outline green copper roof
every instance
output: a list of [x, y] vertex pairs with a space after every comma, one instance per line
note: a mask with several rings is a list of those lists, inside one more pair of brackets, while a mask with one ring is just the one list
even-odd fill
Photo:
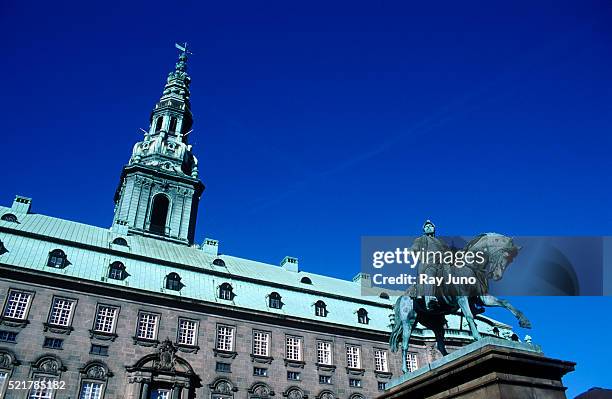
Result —
[[[294, 316], [300, 318], [378, 331], [389, 331], [389, 317], [395, 298], [387, 299], [361, 295], [361, 287], [359, 283], [301, 271], [297, 272], [287, 270], [282, 267], [226, 255], [214, 256], [196, 248], [138, 235], [121, 236], [106, 229], [38, 214], [18, 214], [19, 224], [0, 220], [0, 238], [9, 252], [0, 256], [0, 263], [107, 284], [225, 304], [242, 308]], [[70, 264], [62, 270], [46, 266], [49, 252], [57, 248], [63, 249]], [[124, 281], [106, 279], [109, 265], [117, 260], [124, 264], [129, 275]], [[164, 289], [165, 276], [172, 272], [178, 272], [184, 285], [180, 292]], [[217, 298], [217, 287], [224, 282], [230, 282], [236, 295], [232, 302]], [[278, 292], [282, 297], [283, 309], [268, 308], [267, 297], [271, 292]], [[324, 318], [315, 316], [314, 303], [321, 299], [327, 304], [328, 316]], [[369, 325], [358, 324], [356, 311], [363, 306], [369, 312]], [[479, 328], [489, 334], [494, 325], [504, 329], [509, 327], [487, 318], [488, 323], [480, 323]], [[449, 328], [458, 330], [460, 317], [452, 316], [449, 320]], [[129, 247], [111, 244], [116, 237], [122, 237], [127, 240]], [[225, 261], [225, 266], [212, 265], [213, 260], [218, 257]], [[299, 282], [304, 275], [312, 279], [312, 285]], [[0, 215], [11, 212], [10, 208], [0, 207]]]

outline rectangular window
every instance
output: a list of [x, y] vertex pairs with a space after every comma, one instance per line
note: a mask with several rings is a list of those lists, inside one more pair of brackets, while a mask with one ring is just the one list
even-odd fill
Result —
[[287, 378], [288, 380], [299, 381], [301, 376], [300, 373], [300, 372], [291, 371], [287, 371]]
[[43, 345], [44, 348], [57, 349], [61, 349], [63, 345], [63, 339], [45, 337], [45, 339]]
[[349, 345], [348, 344], [346, 354], [347, 352], [347, 367], [355, 369], [360, 369], [361, 367], [360, 348], [361, 347], [353, 345]]
[[418, 368], [417, 353], [411, 352], [407, 352], [406, 359], [406, 363], [408, 371], [411, 372], [417, 370]]
[[151, 399], [171, 399], [171, 391], [167, 389], [157, 389], [152, 391], [151, 395]]
[[48, 320], [49, 324], [60, 326], [70, 326], [72, 312], [76, 301], [62, 298], [54, 298]]
[[[50, 378], [46, 377], [38, 378], [34, 379], [40, 383], [38, 384], [33, 384], [27, 399], [51, 399], [53, 396], [53, 392], [52, 385], [54, 380]], [[40, 384], [44, 382], [46, 384]]]
[[288, 360], [301, 361], [302, 359], [301, 353], [302, 351], [302, 338], [294, 336], [286, 336], [286, 357]]
[[227, 373], [231, 372], [231, 364], [227, 363], [217, 362], [216, 365], [216, 371], [219, 372], [227, 372]]
[[10, 290], [5, 307], [3, 314], [5, 317], [14, 319], [25, 320], [27, 316], [27, 312], [29, 307], [32, 296], [32, 293], [22, 291]]
[[325, 365], [332, 365], [332, 355], [331, 342], [321, 341], [317, 341], [317, 363]]
[[225, 326], [219, 325], [217, 328], [217, 349], [220, 350], [229, 352], [233, 351], [234, 335], [234, 328], [229, 326]]
[[195, 346], [197, 341], [197, 322], [193, 320], [185, 319], [179, 319], [178, 336], [178, 343], [185, 345]]
[[260, 356], [269, 356], [270, 338], [270, 333], [266, 332], [258, 331], [253, 331], [253, 355]]
[[361, 384], [361, 380], [359, 379], [351, 379], [353, 378], [349, 379], [349, 386], [352, 387], [356, 387], [360, 388], [362, 386]]
[[322, 384], [332, 384], [332, 377], [330, 376], [323, 375], [319, 375], [319, 383]]
[[387, 351], [385, 350], [375, 350], [374, 352], [375, 364], [375, 371], [384, 372], [388, 372]]
[[103, 386], [102, 383], [92, 382], [83, 382], [81, 388], [79, 399], [102, 399], [102, 390]]
[[4, 388], [6, 384], [6, 382], [8, 378], [8, 373], [6, 372], [1, 372], [0, 370], [0, 395], [4, 392]]
[[268, 370], [269, 369], [265, 368], [254, 367], [253, 371], [253, 375], [256, 376], [268, 376]]
[[139, 317], [137, 329], [137, 338], [152, 340], [156, 339], [157, 333], [157, 329], [159, 318], [158, 314], [144, 312], [140, 312]]
[[98, 355], [103, 356], [108, 356], [108, 346], [99, 345], [95, 344], [92, 344], [90, 350], [90, 354]]
[[15, 343], [16, 341], [16, 339], [17, 333], [9, 331], [2, 331], [4, 330], [0, 331], [0, 341], [5, 342], [11, 343]]
[[94, 328], [95, 331], [106, 333], [113, 333], [115, 325], [118, 309], [119, 308], [105, 305], [99, 305], [97, 311]]
[[386, 382], [384, 382], [378, 381], [378, 390], [380, 391], [384, 391], [386, 388]]

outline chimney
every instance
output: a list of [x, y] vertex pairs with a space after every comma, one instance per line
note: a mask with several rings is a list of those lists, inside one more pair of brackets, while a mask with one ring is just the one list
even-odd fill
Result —
[[128, 225], [127, 221], [121, 220], [116, 220], [114, 225], [112, 226], [111, 231], [114, 233], [121, 235], [127, 235], [128, 233]]
[[298, 259], [293, 257], [287, 256], [285, 256], [280, 265], [282, 267], [286, 270], [294, 272], [298, 272], [299, 271], [298, 264]]
[[11, 209], [14, 213], [19, 214], [25, 214], [29, 213], [31, 205], [32, 200], [29, 198], [17, 195], [14, 200]]
[[218, 249], [219, 241], [217, 240], [212, 239], [208, 238], [205, 238], [204, 242], [201, 247], [201, 250], [207, 254], [214, 255], [212, 256], [217, 256], [218, 254]]
[[371, 284], [370, 278], [371, 278], [370, 274], [369, 274], [361, 272], [359, 273], [353, 277], [352, 281], [360, 284], [363, 286], [370, 286]]

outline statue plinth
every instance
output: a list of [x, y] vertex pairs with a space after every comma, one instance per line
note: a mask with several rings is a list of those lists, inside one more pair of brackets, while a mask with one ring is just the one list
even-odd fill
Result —
[[387, 390], [377, 399], [406, 398], [439, 399], [444, 398], [471, 399], [508, 399], [523, 398], [566, 399], [565, 390], [561, 380], [565, 374], [574, 370], [575, 363], [546, 357], [542, 353], [539, 347], [529, 344], [488, 337], [466, 346], [422, 368], [392, 380], [387, 385]]

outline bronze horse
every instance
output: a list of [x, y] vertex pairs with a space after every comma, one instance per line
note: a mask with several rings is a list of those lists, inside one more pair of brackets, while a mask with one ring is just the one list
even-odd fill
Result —
[[[413, 294], [405, 294], [398, 298], [394, 307], [395, 320], [390, 339], [390, 347], [393, 352], [397, 351], [400, 341], [402, 345], [402, 372], [407, 373], [406, 358], [410, 337], [417, 321], [434, 332], [437, 343], [437, 347], [443, 355], [447, 354], [444, 341], [444, 335], [445, 315], [456, 313], [460, 310], [468, 323], [472, 337], [478, 341], [481, 337], [474, 321], [474, 314], [483, 312], [482, 306], [489, 307], [502, 307], [507, 309], [518, 319], [520, 327], [531, 328], [531, 324], [524, 314], [513, 306], [507, 301], [491, 295], [442, 297], [439, 307], [429, 308], [422, 297], [417, 297]], [[486, 257], [482, 265], [476, 266], [467, 266], [461, 270], [461, 275], [471, 274], [481, 285], [481, 292], [487, 292], [488, 280], [492, 279], [496, 281], [502, 278], [505, 270], [517, 254], [520, 248], [515, 246], [511, 238], [495, 233], [486, 233], [476, 237], [467, 244], [464, 250], [473, 252], [482, 251]], [[454, 267], [449, 267], [449, 271], [458, 270]]]

